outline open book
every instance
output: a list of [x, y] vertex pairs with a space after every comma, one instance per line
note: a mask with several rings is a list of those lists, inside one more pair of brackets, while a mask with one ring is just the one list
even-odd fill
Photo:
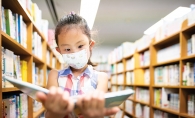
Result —
[[[49, 93], [49, 90], [33, 84], [19, 80], [15, 79], [11, 77], [5, 76], [3, 76], [3, 78], [11, 83], [16, 87], [21, 90], [21, 91], [29, 96], [33, 99], [36, 99], [36, 92], [38, 92], [39, 91], [44, 93], [47, 94]], [[127, 98], [128, 100], [128, 97], [134, 93], [134, 91], [130, 89], [121, 91], [106, 93], [105, 96], [105, 107], [107, 108], [111, 107], [118, 106], [123, 103]], [[76, 103], [77, 99], [77, 96], [74, 96], [72, 97], [75, 103]]]

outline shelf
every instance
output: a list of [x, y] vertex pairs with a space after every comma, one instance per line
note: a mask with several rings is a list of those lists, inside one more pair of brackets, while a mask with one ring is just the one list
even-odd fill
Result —
[[136, 117], [134, 115], [125, 110], [124, 109], [125, 114], [130, 115], [128, 116]]
[[179, 115], [180, 113], [179, 112], [168, 108], [164, 108], [158, 107], [153, 105], [152, 107], [156, 109], [158, 109], [172, 114]]
[[9, 92], [20, 91], [18, 88], [14, 87], [10, 88], [2, 88], [2, 92]]
[[125, 70], [125, 72], [130, 72], [135, 70], [133, 69], [128, 69], [130, 70]]
[[195, 54], [193, 54], [182, 58], [182, 60], [186, 61], [189, 60], [194, 60], [195, 58]]
[[149, 105], [149, 103], [144, 102], [136, 100], [133, 101], [144, 105], [150, 106]]
[[141, 85], [137, 84], [133, 85], [135, 86], [142, 87], [149, 87], [151, 85], [148, 84], [146, 85], [142, 84], [144, 85], [139, 84]]
[[180, 88], [180, 86], [176, 86], [164, 85], [154, 85], [151, 87], [158, 88]]
[[181, 86], [181, 88], [186, 89], [195, 89], [195, 86]]
[[12, 38], [7, 34], [2, 31], [1, 30], [2, 42], [2, 46], [5, 48], [10, 50], [14, 52], [14, 54], [21, 55], [31, 55], [31, 53], [25, 48], [14, 39]]
[[180, 117], [181, 116], [188, 118], [195, 118], [195, 114], [194, 116], [192, 115], [190, 115], [186, 113], [180, 113]]
[[167, 43], [172, 42], [179, 39], [179, 36], [180, 32], [177, 32], [167, 37], [165, 37], [165, 38], [158, 41], [153, 44], [155, 47], [166, 44]]
[[38, 57], [36, 55], [32, 54], [33, 56], [33, 62], [37, 63], [38, 64], [44, 64], [44, 61], [43, 61]]
[[194, 32], [195, 30], [195, 23], [183, 29], [182, 32]]
[[123, 72], [117, 72], [116, 75], [123, 74]]
[[125, 86], [136, 86], [133, 84], [125, 84]]
[[37, 111], [38, 112], [33, 112], [33, 118], [36, 118], [40, 116], [45, 110], [45, 108], [43, 106], [42, 108]]
[[134, 53], [130, 55], [123, 58], [127, 60], [133, 57]]
[[167, 65], [175, 63], [179, 63], [180, 59], [173, 59], [173, 60], [162, 62], [161, 62], [157, 64], [152, 65], [155, 66], [153, 67], [158, 66]]
[[146, 66], [141, 66], [140, 69], [149, 69], [150, 66], [148, 65]]
[[135, 102], [135, 100], [131, 98], [129, 98], [127, 99]]
[[49, 65], [47, 63], [47, 68], [51, 70], [52, 69], [54, 69]]
[[148, 46], [136, 52], [140, 53], [145, 52], [143, 51], [149, 50], [149, 46]]

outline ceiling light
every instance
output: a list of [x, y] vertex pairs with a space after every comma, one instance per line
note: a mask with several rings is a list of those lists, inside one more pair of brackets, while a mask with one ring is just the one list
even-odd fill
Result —
[[99, 6], [100, 0], [81, 0], [80, 13], [80, 14], [84, 19], [85, 17], [85, 19], [87, 22], [90, 29], [92, 29], [95, 19], [97, 12]]

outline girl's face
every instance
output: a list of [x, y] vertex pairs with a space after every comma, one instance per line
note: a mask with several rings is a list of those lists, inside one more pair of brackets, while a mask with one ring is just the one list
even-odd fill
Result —
[[84, 49], [86, 49], [88, 54], [88, 59], [90, 55], [90, 51], [94, 45], [94, 41], [93, 40], [89, 40], [89, 38], [80, 30], [82, 29], [77, 28], [73, 28], [68, 30], [67, 31], [62, 29], [61, 33], [58, 36], [58, 49], [57, 49], [61, 54], [65, 54], [74, 53]]

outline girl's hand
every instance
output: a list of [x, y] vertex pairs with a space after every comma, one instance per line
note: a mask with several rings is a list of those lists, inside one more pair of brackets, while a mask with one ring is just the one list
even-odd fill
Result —
[[105, 116], [116, 114], [118, 112], [119, 108], [115, 107], [108, 109], [104, 108], [105, 103], [104, 94], [105, 93], [96, 90], [92, 93], [86, 95], [82, 95], [82, 96], [78, 98], [77, 105], [81, 111], [81, 112], [84, 117], [85, 118], [103, 118]]
[[62, 118], [72, 111], [74, 107], [74, 104], [72, 100], [70, 99], [69, 94], [69, 93], [64, 91], [59, 88], [55, 87], [51, 87], [49, 92], [50, 93], [46, 95], [46, 94], [39, 92], [37, 94], [37, 98], [41, 101], [43, 105], [46, 109], [47, 110], [46, 117], [48, 112], [48, 116], [52, 117], [52, 118], [56, 117], [54, 118]]

